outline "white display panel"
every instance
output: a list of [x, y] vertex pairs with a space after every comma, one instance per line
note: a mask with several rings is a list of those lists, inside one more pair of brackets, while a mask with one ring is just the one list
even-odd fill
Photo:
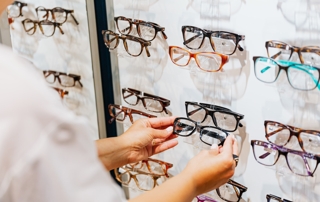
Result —
[[[264, 129], [264, 120], [271, 120], [306, 129], [320, 130], [320, 110], [319, 99], [320, 93], [318, 89], [311, 91], [300, 91], [294, 89], [289, 85], [284, 70], [274, 84], [265, 84], [255, 78], [252, 56], [267, 56], [265, 42], [269, 40], [278, 40], [297, 46], [320, 45], [320, 24], [319, 13], [320, 1], [288, 0], [193, 0], [186, 1], [180, 0], [173, 1], [167, 0], [159, 1], [155, 0], [128, 1], [120, 0], [113, 1], [114, 15], [154, 22], [164, 27], [168, 39], [164, 40], [159, 32], [149, 49], [151, 57], [147, 57], [144, 50], [140, 56], [135, 58], [128, 55], [124, 49], [121, 40], [118, 49], [110, 52], [118, 58], [118, 68], [121, 88], [129, 87], [160, 96], [171, 100], [171, 104], [168, 108], [174, 116], [186, 117], [184, 101], [205, 102], [225, 106], [246, 116], [242, 121], [243, 127], [234, 133], [241, 144], [240, 160], [233, 179], [249, 188], [241, 201], [266, 201], [266, 194], [273, 194], [296, 202], [301, 201], [320, 201], [319, 189], [319, 168], [316, 172], [314, 177], [300, 177], [293, 174], [288, 168], [283, 157], [278, 162], [275, 166], [267, 167], [258, 163], [254, 158], [250, 141], [255, 140], [266, 141]], [[211, 30], [225, 30], [246, 36], [245, 41], [240, 43], [245, 50], [237, 52], [230, 57], [230, 62], [226, 64], [224, 72], [210, 73], [200, 71], [193, 60], [187, 68], [180, 68], [171, 62], [168, 52], [168, 46], [172, 45], [184, 47], [181, 29], [182, 25], [190, 25]], [[179, 137], [179, 145], [172, 150], [156, 156], [157, 158], [175, 164], [169, 172], [174, 175], [180, 172], [191, 158], [197, 153], [191, 145], [186, 143], [185, 139]], [[297, 150], [302, 150], [296, 145], [290, 145]], [[130, 197], [136, 196], [137, 192], [131, 192]], [[108, 28], [117, 31], [114, 25]], [[119, 104], [127, 105], [123, 100]], [[207, 37], [204, 43], [209, 43]], [[216, 197], [217, 202], [222, 200]]]
[[[31, 61], [35, 66], [41, 70], [51, 70], [73, 74], [80, 75], [83, 86], [82, 88], [78, 85], [71, 87], [64, 88], [56, 81], [54, 86], [67, 90], [69, 93], [63, 100], [65, 105], [79, 115], [85, 116], [90, 121], [90, 133], [93, 139], [99, 139], [99, 130], [98, 125], [95, 86], [92, 55], [91, 54], [92, 44], [90, 44], [90, 35], [88, 21], [87, 4], [86, 0], [74, 0], [70, 1], [64, 0], [47, 1], [39, 0], [26, 0], [21, 2], [29, 4], [21, 9], [23, 16], [11, 19], [10, 29], [12, 45], [13, 50], [21, 56]], [[73, 15], [79, 23], [78, 26], [69, 13], [68, 19], [61, 27], [62, 33], [57, 27], [53, 36], [47, 37], [42, 34], [38, 25], [33, 35], [29, 35], [23, 27], [22, 21], [26, 19], [37, 20], [39, 19], [35, 9], [40, 6], [49, 9], [60, 7], [70, 10], [74, 10]], [[49, 19], [51, 19], [53, 14], [49, 13]], [[45, 17], [40, 15], [40, 20]], [[93, 58], [98, 61], [100, 58]], [[106, 133], [104, 132], [100, 130], [100, 133]], [[95, 26], [90, 27], [95, 28]]]

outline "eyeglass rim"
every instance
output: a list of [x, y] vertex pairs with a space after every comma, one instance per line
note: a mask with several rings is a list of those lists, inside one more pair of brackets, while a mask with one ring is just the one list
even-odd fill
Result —
[[[57, 77], [60, 79], [58, 79], [60, 84], [64, 87], [74, 87], [76, 84], [77, 81], [82, 88], [83, 86], [83, 85], [81, 81], [81, 76], [79, 75], [73, 74], [62, 72], [51, 70], [43, 70], [43, 73], [45, 77], [46, 78], [51, 75], [53, 74], [54, 78], [55, 78], [53, 83], [55, 82], [56, 77]], [[73, 85], [68, 86], [64, 85], [61, 83], [60, 78], [59, 76], [65, 76], [69, 77], [73, 79]], [[45, 75], [48, 74], [47, 76]]]
[[[176, 65], [181, 67], [188, 66], [192, 57], [196, 62], [196, 63], [199, 68], [200, 69], [207, 72], [216, 72], [221, 71], [223, 70], [223, 66], [229, 61], [229, 56], [227, 55], [222, 54], [215, 52], [197, 52], [193, 53], [189, 51], [188, 50], [178, 46], [169, 46], [169, 55], [171, 59], [172, 62]], [[221, 58], [221, 62], [220, 67], [214, 70], [208, 70], [201, 67], [199, 61], [197, 57], [200, 54], [210, 54], [219, 56]], [[189, 54], [189, 58], [187, 63], [185, 65], [181, 65], [175, 62], [174, 63], [173, 56], [173, 50], [175, 49], [179, 49], [184, 51], [188, 53]]]
[[277, 196], [272, 194], [268, 194], [267, 193], [266, 198], [268, 201], [269, 202], [271, 198], [272, 199], [275, 199], [279, 201], [280, 202], [294, 202]]
[[231, 184], [229, 185], [237, 187], [240, 191], [240, 192], [239, 196], [236, 197], [238, 197], [237, 201], [231, 201], [226, 199], [221, 195], [220, 191], [220, 187], [217, 188], [216, 191], [219, 197], [223, 200], [229, 202], [239, 202], [242, 197], [243, 193], [247, 191], [247, 187], [239, 183], [234, 181], [231, 179], [230, 178], [226, 184]]

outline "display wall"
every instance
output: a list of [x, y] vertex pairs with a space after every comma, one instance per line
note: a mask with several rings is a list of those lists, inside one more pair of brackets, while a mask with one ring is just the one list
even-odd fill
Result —
[[[288, 167], [284, 157], [280, 156], [279, 161], [273, 166], [268, 167], [260, 164], [254, 158], [250, 140], [259, 140], [267, 142], [265, 135], [264, 120], [270, 120], [309, 130], [320, 130], [320, 121], [319, 88], [308, 91], [294, 89], [289, 83], [285, 71], [281, 71], [280, 75], [276, 82], [269, 84], [260, 81], [256, 78], [254, 70], [253, 56], [268, 56], [265, 45], [266, 41], [275, 40], [299, 47], [320, 45], [320, 21], [319, 16], [320, 1], [286, 0], [192, 0], [185, 1], [153, 0], [130, 1], [118, 0], [111, 3], [107, 1], [109, 25], [110, 30], [119, 33], [112, 17], [119, 16], [153, 22], [165, 28], [166, 40], [160, 32], [148, 47], [150, 54], [149, 58], [144, 49], [139, 57], [132, 57], [126, 51], [121, 40], [117, 48], [110, 51], [115, 60], [113, 68], [115, 82], [120, 86], [115, 93], [121, 95], [121, 88], [132, 88], [169, 99], [171, 103], [167, 108], [170, 113], [152, 114], [158, 116], [166, 116], [170, 115], [186, 117], [185, 106], [185, 101], [204, 102], [222, 106], [244, 115], [244, 119], [240, 121], [244, 125], [234, 132], [240, 145], [240, 159], [233, 180], [240, 183], [248, 188], [242, 197], [241, 201], [266, 201], [266, 194], [273, 194], [296, 202], [301, 201], [320, 201], [319, 189], [319, 169], [315, 172], [313, 177], [305, 177], [293, 174]], [[179, 46], [184, 48], [181, 27], [186, 25], [195, 26], [201, 29], [227, 31], [246, 36], [240, 43], [244, 50], [237, 49], [220, 72], [207, 72], [200, 70], [193, 59], [187, 67], [179, 67], [172, 62], [169, 55], [169, 46]], [[207, 148], [201, 144], [197, 133], [190, 138], [179, 137], [179, 144], [176, 148], [153, 157], [174, 164], [169, 171], [170, 175], [175, 175], [183, 170], [188, 161], [202, 149]], [[297, 139], [292, 138], [286, 147], [301, 151]], [[129, 186], [128, 196], [133, 197], [141, 193], [138, 189]], [[115, 103], [123, 106], [131, 107], [119, 96]], [[210, 45], [204, 45], [200, 51], [212, 51]], [[132, 124], [127, 120], [120, 125], [125, 129]], [[217, 201], [223, 201], [213, 191], [210, 195]], [[312, 143], [319, 147], [319, 133]], [[295, 52], [290, 60], [298, 62], [298, 56]], [[150, 113], [139, 105], [132, 108]], [[314, 56], [312, 65], [317, 66], [319, 62]], [[208, 118], [204, 124], [213, 125], [212, 120]], [[138, 36], [134, 27], [131, 35]], [[210, 44], [206, 37], [204, 43]], [[294, 161], [297, 165], [302, 162]]]
[[[27, 0], [12, 6], [8, 10], [9, 12], [8, 21], [10, 25], [10, 31], [12, 47], [15, 52], [32, 62], [39, 70], [50, 70], [64, 73], [77, 75], [81, 77], [80, 80], [81, 84], [76, 82], [75, 86], [65, 85], [58, 82], [58, 76], [54, 82], [48, 85], [56, 87], [69, 92], [62, 98], [62, 103], [77, 114], [87, 117], [90, 123], [90, 133], [93, 139], [98, 139], [100, 135], [106, 136], [104, 125], [104, 120], [100, 120], [100, 128], [98, 125], [97, 103], [101, 100], [96, 101], [96, 97], [99, 93], [94, 78], [93, 59], [99, 63], [99, 58], [92, 58], [92, 45], [89, 40], [94, 36], [90, 36], [89, 27], [89, 17], [88, 12], [92, 8], [87, 4], [86, 0], [75, 0], [71, 1], [59, 0], [52, 1], [32, 0]], [[60, 23], [55, 25], [55, 27], [47, 22], [43, 23], [42, 28], [36, 23], [46, 20]], [[52, 8], [59, 8], [55, 13], [56, 21], [52, 18]], [[27, 5], [21, 7], [21, 15], [16, 16], [22, 3]], [[51, 76], [45, 75], [48, 81], [52, 82]], [[67, 15], [60, 10], [61, 8], [67, 10]], [[61, 22], [59, 22], [58, 18], [63, 18]], [[91, 30], [91, 34], [96, 30]], [[95, 25], [90, 27], [94, 29]], [[66, 22], [63, 22], [66, 17]], [[61, 81], [64, 78], [60, 77]], [[97, 76], [96, 80], [100, 79]]]

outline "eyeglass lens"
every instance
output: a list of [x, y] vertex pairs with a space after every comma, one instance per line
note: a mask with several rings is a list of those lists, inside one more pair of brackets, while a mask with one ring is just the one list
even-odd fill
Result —
[[[291, 86], [297, 89], [304, 90], [312, 90], [318, 86], [319, 78], [319, 70], [314, 67], [307, 65], [300, 64], [291, 62], [282, 62], [281, 60], [281, 64], [288, 66], [287, 72], [287, 76]], [[267, 83], [271, 83], [275, 81], [279, 74], [280, 68], [277, 62], [269, 58], [260, 57], [255, 60], [255, 74], [258, 79], [262, 81]]]
[[224, 32], [213, 32], [211, 35], [211, 40], [214, 45], [214, 49], [216, 52], [228, 55], [232, 54], [236, 49], [237, 47], [237, 37], [235, 34]]
[[120, 177], [120, 181], [125, 185], [129, 185], [129, 184], [133, 177], [133, 175], [135, 179], [134, 180], [136, 184], [139, 189], [148, 191], [154, 188], [155, 182], [153, 177], [151, 176], [153, 175], [139, 174], [132, 174], [131, 171], [126, 171], [122, 173], [121, 173], [119, 177]]
[[[274, 165], [277, 161], [279, 157], [279, 152], [277, 149], [267, 146], [254, 144], [254, 155], [257, 161], [262, 164], [268, 166]], [[300, 155], [290, 152], [288, 152], [286, 158], [289, 169], [294, 173], [300, 175], [304, 176], [308, 176], [309, 175], [304, 160]], [[310, 158], [305, 158], [312, 173], [316, 168], [317, 164], [317, 160]]]
[[232, 202], [238, 202], [240, 197], [240, 194], [241, 192], [239, 188], [228, 183], [226, 183], [218, 188], [218, 192], [217, 192], [220, 198], [227, 201]]
[[160, 101], [157, 100], [150, 97], [146, 97], [142, 98], [138, 97], [138, 95], [137, 95], [132, 92], [128, 91], [124, 91], [123, 93], [123, 97], [125, 101], [126, 102], [131, 105], [137, 105], [140, 98], [142, 101], [144, 106], [147, 110], [155, 112], [159, 112], [159, 113], [163, 111], [163, 107]]

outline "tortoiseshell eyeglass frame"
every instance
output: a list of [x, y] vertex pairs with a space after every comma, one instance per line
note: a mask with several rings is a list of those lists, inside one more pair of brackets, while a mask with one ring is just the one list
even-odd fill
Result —
[[320, 56], [320, 47], [318, 46], [309, 46], [301, 47], [293, 46], [283, 42], [274, 40], [270, 40], [265, 42], [265, 45], [267, 52], [268, 57], [275, 59], [281, 55], [281, 51], [280, 51], [274, 55], [271, 56], [269, 52], [269, 48], [276, 48], [286, 50], [290, 50], [290, 53], [289, 58], [285, 58], [285, 60], [290, 60], [294, 52], [295, 52], [298, 54], [300, 62], [304, 65], [305, 61], [301, 53], [314, 53]]
[[[243, 126], [240, 122], [244, 117], [244, 115], [238, 113], [231, 110], [227, 108], [216, 105], [204, 103], [191, 102], [187, 101], [186, 100], [185, 105], [186, 113], [188, 118], [192, 119], [190, 116], [200, 110], [205, 110], [206, 114], [203, 119], [204, 120], [192, 120], [194, 121], [198, 121], [201, 123], [202, 123], [206, 120], [207, 116], [210, 116], [211, 117], [214, 124], [218, 127], [225, 131], [229, 132], [233, 132], [237, 130], [238, 126], [242, 127]], [[219, 113], [217, 112], [234, 116], [237, 122], [235, 126], [234, 130], [228, 130], [219, 126], [218, 125], [217, 118], [215, 117], [215, 113]], [[188, 109], [189, 105], [193, 105], [199, 107], [198, 109], [191, 112], [188, 112]]]
[[[118, 30], [121, 34], [130, 34], [133, 28], [133, 24], [136, 25], [136, 29], [139, 36], [145, 40], [148, 41], [153, 41], [155, 38], [158, 32], [161, 32], [164, 39], [167, 39], [167, 36], [164, 31], [166, 30], [164, 29], [166, 28], [162, 27], [156, 23], [152, 22], [147, 22], [142, 20], [136, 19], [127, 18], [123, 16], [117, 16], [119, 17], [114, 17], [115, 23], [116, 21], [116, 26]], [[155, 30], [155, 34], [154, 35], [150, 40], [143, 38], [143, 34], [141, 32], [140, 25], [151, 27]], [[119, 27], [119, 23], [118, 22], [119, 20], [128, 21], [128, 22], [130, 26], [123, 30], [122, 31]]]
[[[132, 171], [136, 173], [137, 174], [132, 174], [128, 168], [127, 166], [120, 167], [126, 172], [122, 173], [119, 173], [118, 169], [114, 169], [114, 170], [116, 177], [117, 180], [124, 185], [129, 185], [131, 179], [135, 179], [134, 180], [136, 184], [139, 189], [145, 191], [149, 191], [154, 188], [155, 188], [156, 185], [158, 185], [157, 180], [163, 176], [159, 175], [158, 175], [145, 172], [138, 170], [136, 170]], [[153, 178], [153, 182], [154, 182], [152, 187], [150, 188], [152, 189], [143, 189], [140, 185], [138, 178], [136, 176], [138, 175], [142, 175], [149, 176]], [[124, 173], [128, 173], [130, 177], [128, 181], [129, 182], [123, 182], [121, 179], [121, 175], [126, 174]]]
[[241, 184], [234, 181], [230, 179], [229, 180], [226, 184], [231, 185], [234, 190], [236, 194], [238, 199], [236, 200], [238, 201], [231, 201], [224, 198], [222, 194], [221, 195], [219, 188], [220, 190], [220, 187], [216, 189], [216, 191], [219, 197], [223, 200], [229, 202], [239, 202], [241, 199], [243, 193], [247, 191], [247, 187], [246, 187]]
[[[295, 136], [298, 140], [300, 146], [302, 150], [306, 152], [311, 153], [310, 151], [306, 151], [303, 145], [304, 145], [303, 142], [302, 138], [300, 136], [301, 133], [306, 133], [311, 135], [315, 135], [316, 137], [320, 137], [320, 131], [312, 130], [307, 130], [299, 128], [293, 126], [287, 125], [278, 122], [266, 120], [264, 121], [265, 131], [265, 136], [268, 141], [275, 144], [277, 143], [271, 141], [269, 137], [285, 129], [289, 130], [290, 131], [290, 135], [288, 139], [285, 143], [285, 144], [278, 146], [284, 146], [291, 140], [292, 136]], [[273, 126], [282, 127], [270, 133], [268, 133], [268, 126], [272, 126], [273, 124]]]
[[[212, 126], [203, 126], [199, 125], [199, 123], [188, 118], [180, 117], [179, 117], [174, 120], [173, 129], [173, 134], [175, 134], [183, 137], [187, 137], [191, 135], [196, 131], [199, 133], [199, 137], [200, 139], [203, 143], [208, 145], [210, 146], [213, 144], [210, 144], [203, 139], [203, 134], [206, 134], [206, 136], [209, 136], [220, 141], [221, 142], [217, 145], [221, 147], [224, 143], [226, 138], [229, 134], [225, 131], [219, 128]], [[182, 120], [192, 122], [194, 126], [191, 126], [187, 124], [180, 122]], [[219, 134], [215, 132], [211, 131], [213, 129], [217, 130], [224, 134], [225, 137], [224, 137]], [[188, 131], [189, 133], [185, 135], [182, 135], [181, 132], [185, 132]]]
[[[150, 57], [150, 53], [148, 49], [148, 46], [151, 46], [151, 42], [144, 40], [144, 39], [129, 35], [123, 35], [125, 34], [120, 35], [110, 30], [103, 30], [102, 33], [106, 47], [110, 49], [111, 50], [113, 50], [117, 48], [119, 44], [119, 39], [122, 39], [123, 43], [125, 49], [128, 54], [134, 57], [140, 56], [143, 50], [143, 48], [145, 48], [147, 56]], [[139, 54], [136, 54], [136, 55], [129, 52], [128, 46], [126, 40], [129, 40], [134, 41], [140, 44], [141, 45]], [[111, 35], [115, 37], [109, 41], [107, 38], [107, 35]], [[113, 40], [116, 40], [116, 45], [113, 47], [110, 46], [111, 42], [115, 41]]]
[[[45, 7], [41, 6], [40, 6], [35, 9], [39, 20], [42, 18], [46, 19], [47, 21], [49, 18], [49, 13], [51, 13], [53, 21], [62, 24], [66, 22], [68, 18], [69, 13], [70, 14], [72, 18], [77, 25], [79, 25], [79, 22], [78, 22], [73, 14], [74, 12], [74, 10], [70, 10], [59, 7], [56, 7], [52, 9], [46, 9]], [[56, 19], [54, 12], [55, 13], [63, 13], [61, 12], [65, 13], [65, 17], [64, 21], [60, 22], [57, 22]], [[39, 16], [39, 11], [43, 11], [47, 13], [43, 16]]]
[[[272, 166], [276, 164], [279, 159], [280, 155], [282, 155], [285, 157], [287, 165], [290, 170], [297, 175], [302, 176], [308, 176], [313, 177], [316, 170], [320, 162], [320, 156], [305, 152], [289, 149], [282, 146], [279, 146], [270, 142], [265, 142], [257, 140], [251, 140], [251, 144], [253, 151], [254, 156], [257, 162], [263, 165], [268, 166]], [[307, 173], [307, 175], [299, 173], [296, 173], [291, 167], [288, 158], [288, 153], [291, 153], [299, 156], [303, 159], [304, 163]], [[255, 145], [274, 150], [276, 150], [278, 155], [276, 157], [273, 153], [274, 160], [275, 159], [273, 164], [265, 164], [259, 161], [258, 158], [263, 159], [269, 156], [271, 153], [267, 151], [266, 152], [265, 154], [258, 156], [256, 156], [255, 149]], [[311, 170], [306, 158], [312, 159], [317, 161], [317, 163], [314, 169], [315, 170]]]
[[[222, 54], [214, 52], [200, 52], [192, 53], [189, 51], [183, 48], [176, 46], [169, 46], [169, 53], [171, 60], [175, 65], [183, 67], [189, 65], [191, 58], [194, 58], [198, 67], [202, 70], [208, 72], [217, 72], [223, 69], [223, 65], [226, 64], [229, 60], [229, 56], [227, 55]], [[220, 57], [221, 58], [221, 62], [219, 66], [219, 67], [214, 70], [208, 70], [202, 67], [201, 66], [197, 56], [200, 54], [215, 55], [216, 55]], [[181, 65], [176, 62], [185, 56], [183, 55], [181, 55], [181, 56], [177, 58], [173, 58], [173, 52], [175, 49], [182, 50], [188, 53], [189, 58], [186, 64], [182, 65]]]
[[[143, 165], [144, 163], [147, 167], [148, 171], [152, 174], [161, 175], [165, 175], [163, 176], [169, 177], [168, 173], [168, 169], [172, 168], [173, 166], [173, 164], [159, 160], [154, 159], [150, 158], [148, 158], [148, 159], [140, 161], [140, 162], [129, 164], [126, 166], [133, 170], [140, 169], [144, 166]], [[153, 171], [152, 167], [151, 167], [149, 162], [158, 163], [159, 165], [162, 169], [163, 170], [163, 174], [155, 173], [155, 171]], [[139, 166], [140, 164], [140, 168]]]
[[58, 92], [61, 98], [64, 98], [64, 96], [69, 94], [69, 92], [65, 90], [59, 88], [53, 87], [52, 88]]
[[[135, 89], [129, 88], [123, 88], [122, 90], [122, 94], [124, 101], [130, 105], [136, 106], [138, 103], [140, 99], [145, 109], [151, 111], [153, 111], [148, 108], [147, 101], [146, 103], [145, 99], [151, 99], [157, 101], [161, 104], [163, 110], [155, 111], [152, 112], [160, 113], [164, 111], [167, 115], [168, 113], [166, 107], [170, 105], [170, 100], [154, 95], [140, 91]], [[129, 103], [126, 99], [134, 95], [137, 99], [136, 103]], [[130, 93], [127, 95], [125, 95], [125, 93]]]
[[[226, 55], [233, 55], [238, 47], [239, 51], [243, 51], [244, 50], [239, 43], [240, 41], [245, 40], [245, 36], [243, 35], [239, 35], [231, 32], [223, 31], [214, 31], [203, 29], [193, 26], [182, 26], [182, 33], [184, 42], [183, 43], [185, 46], [191, 49], [196, 50], [200, 49], [202, 46], [206, 37], [208, 37], [212, 48], [215, 52], [215, 46], [214, 42], [211, 37], [212, 37], [213, 34], [216, 38], [217, 37], [224, 39], [230, 39], [235, 43], [235, 47], [232, 53]], [[188, 44], [200, 36], [203, 35], [201, 43], [199, 46], [200, 47], [190, 47]], [[198, 34], [190, 38], [191, 39], [186, 39], [186, 30], [189, 29], [193, 31], [194, 32], [198, 32]]]
[[[44, 77], [45, 77], [47, 82], [53, 84], [57, 79], [59, 83], [59, 84], [64, 87], [74, 87], [76, 84], [77, 82], [82, 88], [83, 86], [83, 85], [80, 80], [81, 80], [81, 76], [79, 75], [72, 74], [68, 74], [63, 72], [61, 72], [50, 70], [45, 70], [44, 72], [43, 70]], [[61, 76], [66, 76], [72, 79], [73, 79], [73, 81], [71, 85], [64, 85], [61, 81], [60, 75]], [[51, 75], [55, 76], [53, 82], [50, 82], [46, 79]]]
[[22, 10], [24, 6], [25, 7], [29, 5], [26, 3], [24, 3], [19, 1], [15, 1], [9, 6], [18, 6], [19, 8], [19, 15], [17, 16], [11, 16], [10, 14], [9, 7], [8, 5], [7, 12], [8, 16], [12, 18], [24, 17], [23, 16]]
[[[142, 116], [148, 117], [149, 118], [153, 118], [158, 117], [141, 111], [126, 107], [119, 105], [111, 104], [110, 103], [108, 107], [109, 111], [109, 115], [112, 117], [109, 121], [110, 125], [114, 120], [123, 121], [124, 121], [128, 115], [131, 122], [131, 123], [135, 123], [134, 122], [132, 114], [138, 114]], [[115, 108], [119, 110], [120, 111], [116, 114], [115, 114], [111, 111]], [[121, 113], [124, 113], [123, 119], [117, 118]]]
[[[53, 22], [46, 20], [40, 21], [36, 21], [26, 18], [28, 19], [23, 20], [22, 22], [24, 29], [27, 33], [29, 35], [33, 35], [36, 31], [37, 25], [38, 25], [41, 32], [44, 36], [49, 37], [53, 36], [57, 27], [58, 27], [59, 30], [61, 34], [65, 34], [64, 33], [61, 27], [62, 24], [61, 23]], [[44, 33], [42, 25], [45, 25], [54, 26], [53, 33], [48, 35], [47, 35]], [[27, 23], [33, 23], [33, 27], [29, 29], [27, 29], [26, 24]], [[33, 32], [32, 30], [33, 28]]]
[[281, 202], [294, 202], [286, 199], [284, 199], [279, 197], [271, 194], [267, 194], [266, 196], [267, 202], [271, 202], [271, 198], [273, 202], [275, 199], [276, 201]]

